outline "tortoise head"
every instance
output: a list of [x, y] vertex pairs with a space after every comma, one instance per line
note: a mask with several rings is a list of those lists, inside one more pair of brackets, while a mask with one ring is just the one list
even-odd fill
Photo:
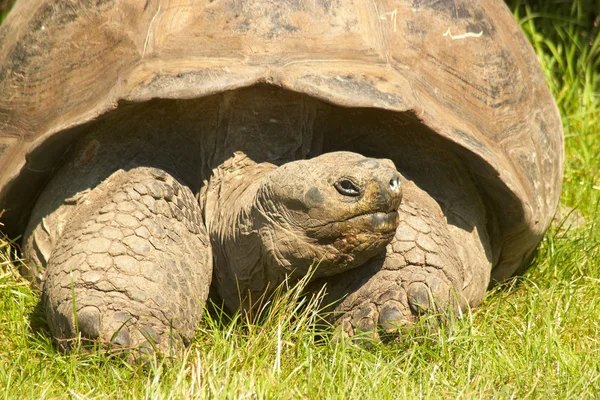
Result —
[[367, 158], [352, 152], [333, 152], [312, 159], [296, 161], [285, 164], [263, 177], [256, 199], [255, 207], [262, 216], [261, 235], [264, 247], [271, 261], [303, 275], [312, 263], [319, 263], [315, 276], [332, 275], [360, 265], [383, 250], [392, 239], [398, 225], [398, 209], [402, 195], [400, 175], [390, 160]]

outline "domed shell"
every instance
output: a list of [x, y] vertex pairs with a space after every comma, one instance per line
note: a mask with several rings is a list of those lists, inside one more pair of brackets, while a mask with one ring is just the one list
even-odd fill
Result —
[[82, 131], [76, 128], [129, 102], [143, 102], [153, 99], [191, 99], [264, 82], [345, 107], [367, 107], [412, 114], [424, 125], [448, 141], [467, 164], [498, 224], [493, 229], [494, 279], [510, 277], [536, 247], [558, 203], [562, 180], [563, 138], [559, 114], [534, 53], [502, 0], [382, 0], [364, 1], [348, 0], [282, 1], [242, 0], [181, 1], [137, 0], [19, 0], [0, 31], [0, 210], [4, 209], [4, 230], [13, 235], [22, 233], [33, 201], [63, 152]]

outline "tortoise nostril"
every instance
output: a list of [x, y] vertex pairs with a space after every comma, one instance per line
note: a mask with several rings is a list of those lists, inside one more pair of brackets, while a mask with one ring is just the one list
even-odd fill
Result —
[[394, 177], [389, 181], [390, 189], [395, 192], [399, 190], [401, 185], [400, 178], [398, 177]]

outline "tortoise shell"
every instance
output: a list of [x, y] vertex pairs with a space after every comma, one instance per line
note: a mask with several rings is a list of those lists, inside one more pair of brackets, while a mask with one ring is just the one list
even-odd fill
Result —
[[[315, 98], [337, 107], [378, 110], [399, 117], [399, 128], [436, 135], [466, 163], [495, 222], [488, 227], [493, 249], [493, 279], [510, 277], [529, 256], [548, 227], [560, 196], [563, 162], [563, 135], [559, 114], [535, 54], [505, 4], [500, 0], [408, 0], [394, 1], [318, 0], [312, 1], [212, 0], [208, 1], [112, 0], [19, 0], [0, 31], [0, 208], [6, 234], [22, 234], [35, 198], [66, 150], [99, 118], [154, 99], [194, 99], [257, 84], [268, 84]], [[394, 159], [389, 146], [383, 143], [377, 152]]]

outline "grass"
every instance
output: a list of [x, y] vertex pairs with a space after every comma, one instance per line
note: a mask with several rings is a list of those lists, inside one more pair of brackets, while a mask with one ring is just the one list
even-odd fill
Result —
[[18, 275], [19, 259], [8, 241], [0, 239], [0, 398], [155, 398], [358, 398], [600, 398], [600, 236], [598, 207], [600, 200], [600, 117], [599, 113], [600, 41], [598, 19], [590, 10], [600, 10], [597, 0], [529, 2], [511, 1], [510, 6], [538, 54], [562, 114], [566, 138], [566, 167], [562, 202], [578, 208], [587, 220], [584, 226], [567, 230], [553, 229], [545, 236], [532, 266], [524, 274], [491, 291], [482, 306], [450, 326], [428, 333], [411, 333], [403, 343], [367, 347], [331, 341], [331, 331], [317, 327], [317, 302], [301, 298], [297, 289], [284, 292], [261, 324], [249, 324], [238, 317], [228, 324], [213, 316], [206, 317], [191, 348], [181, 360], [152, 360], [146, 367], [132, 366], [102, 352], [62, 354], [52, 345], [37, 307], [37, 296]]
[[16, 0], [0, 0], [0, 24], [3, 22], [13, 5]]

